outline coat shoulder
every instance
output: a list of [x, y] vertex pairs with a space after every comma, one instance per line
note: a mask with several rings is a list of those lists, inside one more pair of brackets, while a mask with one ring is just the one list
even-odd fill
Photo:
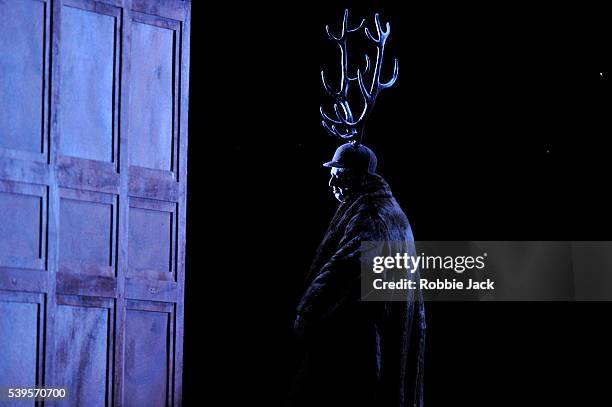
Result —
[[397, 202], [392, 196], [386, 197], [378, 197], [363, 200], [355, 211], [350, 223], [358, 229], [368, 233], [369, 235], [374, 236], [371, 240], [402, 240], [407, 233], [411, 234], [411, 229], [407, 217]]

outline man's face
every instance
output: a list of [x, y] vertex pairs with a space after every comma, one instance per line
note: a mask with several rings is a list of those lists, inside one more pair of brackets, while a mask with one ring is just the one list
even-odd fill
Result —
[[329, 185], [336, 199], [341, 202], [344, 200], [349, 192], [351, 180], [350, 172], [344, 169], [332, 167], [330, 173], [331, 176], [329, 181]]

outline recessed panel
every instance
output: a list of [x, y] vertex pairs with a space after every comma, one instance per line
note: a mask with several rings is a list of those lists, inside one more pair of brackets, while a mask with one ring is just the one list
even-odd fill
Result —
[[13, 263], [19, 262], [18, 259], [29, 260], [35, 260], [40, 258], [41, 254], [41, 244], [42, 198], [38, 196], [28, 195], [11, 192], [4, 192], [0, 191], [0, 265], [10, 266]]
[[163, 170], [171, 170], [173, 147], [173, 76], [174, 54], [174, 31], [172, 30], [137, 22], [133, 22], [132, 26], [130, 104], [130, 117], [129, 156], [131, 165]]
[[55, 403], [60, 406], [106, 406], [107, 377], [109, 344], [109, 310], [105, 308], [75, 306], [71, 305], [58, 305], [56, 317], [56, 354], [57, 359], [56, 384], [68, 388], [69, 398]]
[[19, 150], [30, 152], [42, 152], [43, 88], [44, 59], [45, 4], [39, 1], [29, 0], [10, 1], [2, 0], [0, 4], [0, 15], [2, 19], [0, 28], [0, 148]]
[[157, 210], [137, 208], [131, 207], [129, 217], [129, 237], [128, 252], [129, 266], [130, 270], [143, 272], [152, 271], [171, 272], [172, 226], [173, 213]]
[[38, 343], [38, 331], [39, 305], [35, 303], [19, 302], [11, 302], [0, 300], [0, 388], [30, 388], [36, 386]]
[[125, 374], [125, 400], [134, 406], [166, 407], [166, 402], [168, 390], [169, 357], [169, 313], [145, 311], [127, 309], [126, 315]]
[[64, 155], [103, 161], [112, 161], [113, 149], [113, 79], [115, 44], [115, 17], [107, 15], [65, 6], [62, 10], [61, 55], [61, 75], [60, 98], [61, 102], [60, 127], [60, 151]]
[[84, 264], [90, 264], [104, 266], [112, 266], [112, 252], [113, 206], [105, 203], [93, 202], [62, 198], [60, 205], [60, 262], [80, 262]]

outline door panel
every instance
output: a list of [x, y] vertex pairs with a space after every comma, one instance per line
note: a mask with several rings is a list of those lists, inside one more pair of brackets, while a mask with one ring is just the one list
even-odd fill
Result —
[[177, 228], [175, 204], [156, 200], [146, 200], [141, 198], [131, 197], [129, 214], [130, 218], [129, 259], [128, 276], [136, 278], [171, 281], [175, 281], [175, 262], [176, 256], [174, 243], [176, 239]]
[[113, 108], [115, 52], [115, 47], [118, 24], [114, 15], [65, 5], [61, 11], [61, 32], [62, 38], [60, 48], [61, 65], [60, 100], [62, 105], [60, 117], [61, 124], [60, 151], [65, 155], [101, 161], [113, 161]]
[[60, 401], [57, 405], [66, 406], [107, 406], [111, 393], [112, 373], [113, 309], [113, 301], [94, 297], [80, 297], [60, 296], [57, 301], [56, 326], [57, 337], [56, 341], [57, 355], [56, 384], [68, 388], [70, 392], [69, 399]]
[[115, 275], [116, 241], [117, 207], [115, 195], [69, 189], [60, 189], [60, 195], [59, 272], [69, 272], [102, 275], [111, 277]]
[[24, 183], [19, 183], [0, 180], [0, 230], [0, 267], [28, 268], [41, 270], [45, 268], [46, 250], [47, 190], [44, 186]]
[[130, 164], [150, 168], [168, 171], [172, 169], [173, 144], [174, 132], [173, 126], [174, 100], [173, 95], [174, 83], [175, 54], [174, 49], [177, 32], [166, 20], [148, 18], [142, 15], [137, 14], [133, 16], [132, 33], [132, 82], [130, 98], [131, 103], [130, 148]]
[[172, 307], [167, 304], [162, 303], [135, 301], [130, 301], [127, 312], [126, 325], [126, 380], [125, 387], [126, 397], [134, 401], [134, 405], [151, 406], [166, 406], [171, 398], [170, 386], [172, 371], [172, 362], [171, 351], [173, 344], [173, 335], [172, 331], [173, 321]]
[[46, 3], [33, 0], [14, 1], [8, 0], [0, 0], [0, 15], [2, 19], [0, 26], [0, 93], [0, 104], [2, 111], [0, 118], [0, 148], [36, 153], [42, 153], [43, 135], [43, 104], [45, 44], [46, 27], [45, 22]]
[[[43, 295], [41, 294], [8, 291], [0, 290], [0, 361], [0, 387], [10, 387], [26, 388], [35, 386], [42, 378], [42, 366], [41, 359], [43, 347], [43, 322], [45, 313]], [[28, 405], [34, 405], [33, 401]]]

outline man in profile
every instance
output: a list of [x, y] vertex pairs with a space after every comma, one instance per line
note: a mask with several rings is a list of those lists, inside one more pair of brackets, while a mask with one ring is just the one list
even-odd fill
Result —
[[414, 254], [413, 236], [408, 219], [393, 196], [390, 187], [380, 175], [376, 174], [377, 158], [372, 150], [356, 141], [340, 145], [331, 161], [323, 165], [331, 169], [330, 188], [340, 204], [317, 251], [306, 281], [306, 288], [298, 306], [294, 329], [304, 345], [305, 355], [300, 372], [294, 384], [289, 404], [293, 406], [388, 406], [399, 407], [423, 405], [423, 367], [425, 318], [423, 302], [419, 291], [413, 291], [400, 301], [374, 302], [360, 301], [360, 255], [361, 241], [392, 242], [401, 249]]

